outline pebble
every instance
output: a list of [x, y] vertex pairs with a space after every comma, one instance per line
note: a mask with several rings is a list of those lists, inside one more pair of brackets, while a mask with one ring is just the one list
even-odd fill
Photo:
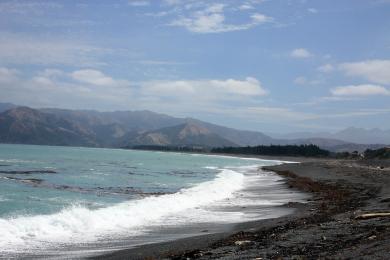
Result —
[[235, 245], [238, 245], [239, 246], [252, 243], [252, 241], [248, 240], [243, 240], [239, 241], [235, 241]]

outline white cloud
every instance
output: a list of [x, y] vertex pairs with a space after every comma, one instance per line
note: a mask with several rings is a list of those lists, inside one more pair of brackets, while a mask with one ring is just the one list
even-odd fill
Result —
[[259, 96], [263, 96], [267, 94], [267, 91], [262, 87], [260, 82], [256, 79], [248, 76], [245, 80], [228, 79], [226, 80], [193, 80], [187, 81], [183, 80], [177, 81], [154, 81], [144, 83], [143, 88], [143, 93], [147, 95], [175, 97], [181, 99], [218, 99], [231, 98], [232, 94], [244, 97]]
[[83, 83], [86, 83], [99, 86], [114, 86], [127, 85], [131, 84], [128, 81], [124, 80], [115, 80], [112, 78], [106, 75], [100, 71], [91, 69], [84, 69], [86, 70], [81, 70], [75, 71], [70, 74], [73, 79]]
[[301, 85], [317, 85], [322, 83], [324, 82], [320, 79], [307, 79], [306, 77], [300, 76], [294, 79], [294, 84]]
[[294, 83], [299, 85], [303, 85], [307, 83], [307, 79], [305, 77], [301, 76], [299, 77], [298, 77], [294, 79]]
[[184, 27], [188, 30], [192, 32], [201, 33], [215, 33], [228, 32], [242, 30], [246, 30], [261, 24], [272, 20], [271, 18], [261, 14], [255, 14], [251, 16], [251, 22], [244, 24], [226, 24], [224, 14], [218, 13], [212, 13], [210, 14], [202, 15], [190, 18], [181, 18], [170, 23], [171, 26], [177, 26]]
[[168, 5], [175, 5], [180, 4], [183, 2], [180, 0], [164, 0], [163, 2]]
[[225, 107], [232, 110], [239, 109], [261, 102], [259, 97], [266, 95], [267, 91], [262, 86], [259, 80], [250, 77], [243, 79], [221, 79], [185, 80], [148, 81], [133, 83], [126, 80], [118, 79], [97, 70], [90, 69], [68, 72], [51, 68], [35, 72], [30, 76], [8, 68], [0, 68], [0, 102], [9, 102], [36, 107], [86, 108], [103, 110], [124, 109], [149, 109], [173, 114], [198, 112], [207, 113], [219, 107]]
[[307, 11], [313, 14], [314, 14], [318, 13], [318, 10], [314, 8], [308, 8]]
[[149, 1], [145, 1], [131, 0], [130, 2], [129, 0], [129, 5], [137, 7], [149, 6], [150, 5]]
[[153, 13], [154, 12], [145, 13], [145, 16], [156, 17], [156, 18], [163, 17], [169, 15], [169, 12], [165, 11], [159, 11], [161, 12], [157, 12]]
[[0, 83], [8, 83], [16, 80], [14, 79], [17, 79], [17, 75], [20, 73], [18, 71], [14, 69], [10, 69], [5, 67], [0, 67]]
[[172, 22], [170, 25], [175, 26], [181, 26], [186, 28], [190, 31], [199, 33], [203, 33], [222, 32], [229, 30], [232, 30], [223, 25], [223, 23], [225, 19], [224, 15], [215, 13], [214, 14], [206, 15], [202, 15], [195, 18], [183, 18]]
[[323, 73], [327, 73], [331, 72], [335, 69], [333, 65], [329, 64], [325, 64], [317, 68], [317, 70]]
[[381, 86], [377, 85], [363, 84], [365, 85], [353, 85], [337, 87], [331, 90], [332, 95], [337, 96], [364, 96], [383, 95], [390, 95], [390, 90], [387, 89]]
[[290, 56], [294, 58], [308, 58], [312, 56], [312, 54], [307, 50], [303, 48], [299, 48], [297, 49], [293, 49], [295, 50], [291, 51]]
[[251, 5], [249, 4], [248, 4], [243, 4], [239, 6], [239, 10], [250, 10], [255, 8]]
[[229, 93], [248, 96], [262, 96], [267, 94], [267, 91], [262, 88], [261, 84], [256, 78], [248, 77], [246, 79], [242, 81], [233, 79], [223, 80], [211, 80], [210, 83], [211, 87], [214, 87], [221, 90], [225, 91]]
[[[114, 107], [117, 109], [129, 109], [129, 101], [133, 96], [133, 89], [128, 86], [123, 84], [124, 80], [117, 80], [103, 74], [97, 73], [98, 78], [94, 80], [88, 80], [85, 75], [84, 79], [90, 83], [80, 81], [73, 79], [71, 74], [59, 70], [49, 69], [40, 72], [36, 72], [32, 77], [26, 77], [21, 72], [17, 72], [11, 81], [0, 83], [0, 102], [9, 102], [36, 107], [49, 107], [78, 108], [83, 109], [87, 108], [96, 109], [105, 109], [110, 110]], [[114, 87], [108, 87], [111, 83], [115, 83]]]
[[43, 76], [36, 76], [32, 78], [31, 82], [35, 83], [33, 84], [35, 85], [39, 85], [40, 87], [45, 86], [50, 87], [54, 87], [55, 83], [54, 82], [51, 78]]
[[246, 23], [240, 24], [232, 24], [226, 23], [226, 17], [224, 11], [226, 5], [216, 3], [207, 5], [203, 9], [196, 11], [192, 12], [187, 15], [183, 15], [169, 23], [170, 26], [174, 26], [183, 27], [192, 32], [201, 33], [215, 33], [228, 32], [242, 30], [246, 30], [261, 24], [272, 21], [272, 18], [260, 13], [255, 13], [249, 16], [250, 20]]
[[145, 65], [187, 65], [192, 63], [186, 62], [173, 61], [167, 60], [140, 60], [135, 62]]
[[365, 61], [348, 63], [344, 63], [339, 65], [339, 69], [349, 76], [356, 76], [364, 78], [372, 82], [382, 84], [390, 84], [390, 60], [369, 60]]
[[265, 15], [258, 13], [256, 13], [252, 15], [251, 16], [253, 23], [254, 24], [260, 24], [271, 21], [273, 19]]

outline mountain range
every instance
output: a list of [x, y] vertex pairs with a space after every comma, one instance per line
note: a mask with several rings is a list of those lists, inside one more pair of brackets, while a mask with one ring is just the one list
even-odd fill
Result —
[[288, 136], [276, 136], [272, 137], [261, 132], [240, 130], [217, 125], [192, 118], [179, 118], [149, 111], [127, 111], [101, 112], [90, 110], [72, 110], [48, 108], [38, 109], [18, 106], [7, 103], [0, 103], [0, 143], [7, 143], [38, 144], [51, 145], [103, 147], [129, 147], [141, 145], [180, 146], [200, 146], [206, 148], [230, 146], [248, 146], [278, 144], [315, 144], [321, 147], [332, 151], [357, 150], [361, 151], [367, 148], [376, 148], [390, 143], [390, 135], [386, 135], [387, 131], [377, 130], [378, 145], [372, 145], [368, 143], [359, 144], [351, 140], [358, 140], [359, 136], [354, 139], [352, 134], [370, 136], [362, 129], [350, 128], [333, 135], [323, 136], [315, 136], [310, 134], [298, 133]]
[[390, 130], [384, 130], [376, 128], [370, 129], [359, 128], [353, 127], [350, 127], [334, 133], [322, 132], [317, 133], [307, 132], [300, 132], [285, 134], [270, 134], [275, 138], [293, 140], [297, 139], [320, 138], [342, 140], [346, 142], [361, 144], [390, 144]]

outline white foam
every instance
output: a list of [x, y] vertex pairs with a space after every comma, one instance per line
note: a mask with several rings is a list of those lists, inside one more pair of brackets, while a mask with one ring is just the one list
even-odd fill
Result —
[[0, 159], [0, 162], [11, 163], [39, 163], [38, 161], [32, 160], [28, 160], [12, 159]]
[[207, 169], [214, 170], [218, 169], [218, 167], [212, 166], [206, 166], [203, 168]]
[[[204, 156], [222, 158], [229, 158], [229, 159], [233, 158], [250, 161], [257, 161], [268, 162], [272, 162], [273, 165], [276, 165], [286, 163], [298, 163], [300, 162], [291, 161], [287, 161], [270, 159], [266, 159], [258, 157], [245, 157], [234, 155], [227, 155], [209, 154], [198, 154], [194, 153], [189, 155], [194, 156]], [[259, 156], [261, 156], [260, 154]]]
[[0, 196], [0, 202], [3, 202], [8, 201], [10, 200], [4, 197], [5, 196]]
[[14, 218], [0, 219], [0, 251], [6, 252], [27, 251], [35, 249], [50, 247], [58, 243], [77, 243], [92, 242], [118, 235], [131, 235], [142, 232], [142, 228], [154, 225], [173, 214], [183, 214], [186, 210], [190, 210], [232, 197], [234, 193], [242, 188], [244, 184], [244, 175], [233, 170], [223, 169], [214, 180], [202, 183], [194, 187], [182, 190], [174, 194], [150, 197], [118, 204], [109, 207], [93, 210], [78, 206], [65, 209], [58, 213], [50, 215], [24, 216]]

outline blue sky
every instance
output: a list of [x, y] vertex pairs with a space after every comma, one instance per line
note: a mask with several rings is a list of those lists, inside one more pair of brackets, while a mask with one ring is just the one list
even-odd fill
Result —
[[299, 131], [335, 131], [349, 126], [390, 129], [390, 0], [329, 0], [325, 1], [293, 0], [201, 1], [186, 0], [58, 1], [11, 1], [1, 0], [0, 8], [0, 102], [8, 102], [35, 107], [55, 107], [77, 109], [95, 109], [103, 111], [145, 109], [182, 117], [192, 117], [237, 128], [280, 133]]

